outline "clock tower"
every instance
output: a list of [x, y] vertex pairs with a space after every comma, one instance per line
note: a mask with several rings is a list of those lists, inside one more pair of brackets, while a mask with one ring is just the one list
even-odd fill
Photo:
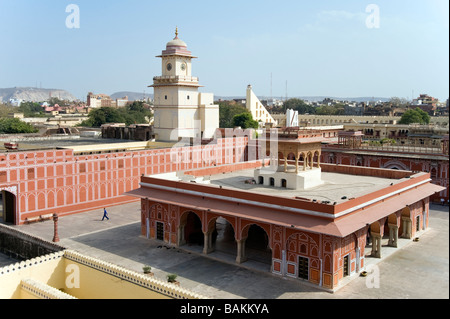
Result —
[[160, 141], [179, 141], [182, 137], [211, 138], [214, 136], [215, 131], [219, 126], [219, 107], [214, 104], [213, 94], [197, 92], [200, 86], [198, 77], [192, 77], [192, 60], [196, 58], [188, 51], [186, 43], [178, 38], [178, 29], [177, 29], [173, 40], [167, 43], [166, 48], [159, 57], [162, 61], [162, 75], [153, 78], [153, 85], [149, 86], [154, 88], [154, 130], [156, 135], [156, 139]]

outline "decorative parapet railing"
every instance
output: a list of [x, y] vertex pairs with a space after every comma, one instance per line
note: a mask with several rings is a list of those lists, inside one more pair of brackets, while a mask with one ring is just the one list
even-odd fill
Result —
[[20, 271], [26, 268], [31, 268], [34, 266], [42, 264], [51, 262], [56, 259], [60, 259], [64, 255], [64, 251], [60, 251], [58, 252], [57, 252], [41, 256], [30, 259], [5, 266], [5, 267], [0, 268], [0, 281], [2, 277], [2, 276], [11, 274], [11, 273], [15, 272]]
[[38, 281], [29, 278], [22, 280], [20, 285], [22, 289], [30, 294], [35, 297], [41, 299], [78, 299], [74, 297], [59, 290], [55, 288]]
[[350, 149], [356, 151], [361, 150], [365, 150], [385, 152], [411, 153], [413, 154], [417, 153], [424, 154], [434, 154], [447, 155], [449, 154], [444, 154], [442, 148], [434, 147], [424, 147], [406, 146], [384, 145], [374, 145], [362, 144], [361, 146], [351, 147], [347, 147], [343, 145], [336, 145], [330, 144], [328, 145], [322, 145], [322, 148], [327, 149]]
[[[128, 282], [150, 290], [173, 299], [208, 299], [207, 297], [200, 295], [189, 290], [170, 283], [167, 283], [149, 276], [97, 259], [69, 250], [66, 250], [19, 262], [0, 268], [0, 283], [5, 275], [7, 279], [10, 275], [14, 275], [26, 269], [30, 269], [30, 273], [33, 273], [32, 269], [36, 266], [44, 266], [60, 259], [63, 258], [115, 277]], [[37, 298], [48, 299], [69, 299], [74, 297], [48, 285], [30, 278], [27, 271], [27, 278], [21, 278], [20, 287]]]
[[153, 81], [172, 82], [182, 81], [193, 82], [199, 82], [199, 78], [198, 77], [186, 76], [157, 76], [153, 78], [155, 80]]
[[174, 299], [208, 299], [208, 298], [173, 284], [167, 283], [139, 273], [98, 259], [86, 256], [71, 250], [66, 250], [64, 254], [65, 258], [75, 262], [110, 275], [151, 290]]

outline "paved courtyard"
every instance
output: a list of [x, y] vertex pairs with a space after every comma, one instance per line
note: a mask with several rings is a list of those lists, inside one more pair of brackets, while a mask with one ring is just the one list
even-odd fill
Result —
[[[233, 263], [233, 256], [229, 258], [217, 254], [207, 258], [193, 249], [189, 251], [171, 247], [160, 242], [148, 240], [140, 235], [140, 202], [112, 207], [108, 209], [110, 220], [101, 221], [103, 213], [102, 209], [60, 218], [58, 227], [61, 246], [140, 272], [144, 265], [151, 265], [156, 277], [165, 281], [167, 273], [176, 273], [182, 286], [215, 299], [381, 299], [429, 299], [449, 299], [449, 217], [448, 206], [430, 205], [430, 222], [428, 230], [420, 235], [420, 242], [409, 241], [385, 258], [376, 262], [379, 272], [379, 288], [373, 287], [376, 281], [356, 276], [345, 286], [333, 294], [296, 280], [284, 278], [259, 270], [258, 265], [249, 262], [239, 266]], [[23, 231], [50, 241], [53, 237], [53, 221], [49, 221], [30, 225], [14, 226]], [[222, 258], [225, 262], [217, 260]]]

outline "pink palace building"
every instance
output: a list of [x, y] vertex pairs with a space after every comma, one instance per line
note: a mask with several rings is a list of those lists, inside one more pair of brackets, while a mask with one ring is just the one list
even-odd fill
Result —
[[366, 258], [381, 258], [383, 246], [397, 247], [400, 239], [412, 240], [428, 228], [429, 198], [444, 187], [431, 184], [430, 173], [415, 173], [406, 171], [320, 163], [322, 137], [320, 133], [297, 131], [290, 131], [279, 134], [277, 153], [266, 152], [268, 159], [179, 171], [171, 174], [144, 175], [140, 179], [139, 187], [126, 194], [141, 199], [141, 235], [153, 240], [189, 249], [197, 247], [201, 253], [213, 256], [216, 251], [232, 255], [238, 265], [257, 259], [267, 271], [277, 275], [290, 277], [332, 290], [341, 286], [345, 278], [359, 273], [365, 268]]

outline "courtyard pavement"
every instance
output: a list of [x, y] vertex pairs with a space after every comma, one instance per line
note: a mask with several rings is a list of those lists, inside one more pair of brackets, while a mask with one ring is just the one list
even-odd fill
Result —
[[[330, 293], [298, 280], [276, 276], [261, 269], [258, 264], [250, 261], [239, 266], [234, 263], [233, 256], [217, 253], [205, 258], [197, 248], [178, 249], [157, 241], [147, 239], [140, 235], [140, 202], [107, 208], [110, 219], [102, 221], [103, 209], [63, 217], [59, 219], [58, 230], [60, 240], [59, 244], [69, 249], [142, 273], [143, 265], [150, 265], [156, 277], [166, 282], [166, 274], [177, 273], [181, 286], [214, 299], [449, 299], [449, 215], [448, 206], [430, 205], [430, 213], [429, 228], [420, 235], [420, 241], [416, 242], [403, 240], [400, 248], [382, 251], [388, 253], [382, 260], [371, 258], [367, 260], [369, 264], [375, 264], [379, 273], [379, 281], [355, 275], [348, 279], [349, 283], [334, 293]], [[52, 242], [54, 226], [52, 220], [28, 225], [13, 226], [22, 231]]]

